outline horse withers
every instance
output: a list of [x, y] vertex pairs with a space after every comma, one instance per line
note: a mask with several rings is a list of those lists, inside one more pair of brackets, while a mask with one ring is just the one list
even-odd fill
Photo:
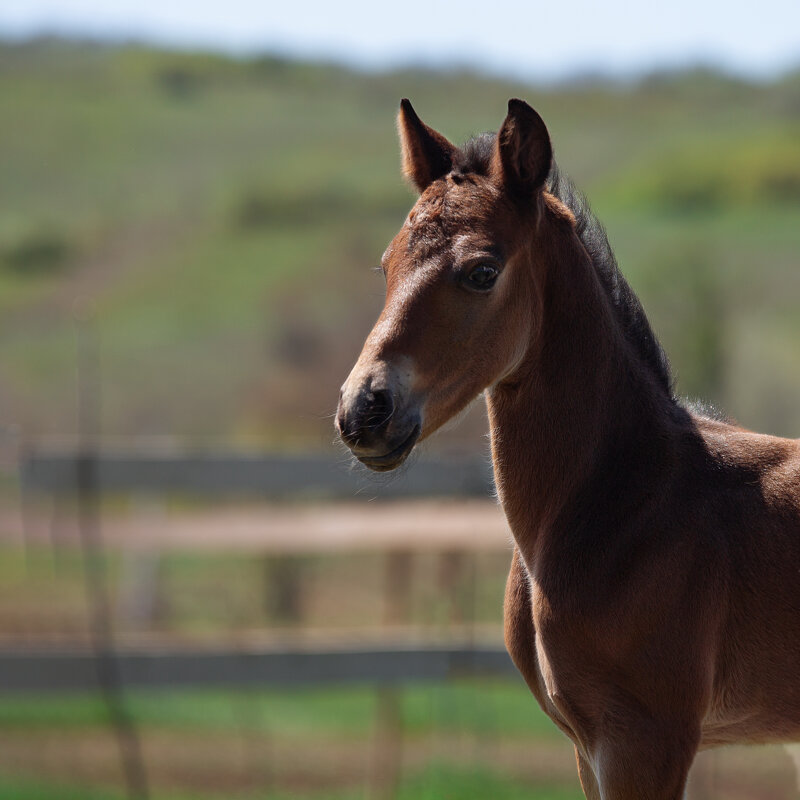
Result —
[[405, 99], [398, 117], [404, 173], [421, 195], [381, 259], [387, 287], [385, 306], [341, 392], [335, 426], [360, 462], [381, 472], [400, 466], [413, 448], [485, 391], [497, 491], [516, 543], [505, 598], [505, 641], [513, 660], [543, 709], [573, 742], [585, 796], [594, 800], [681, 799], [697, 750], [726, 744], [782, 742], [800, 739], [800, 442], [752, 433], [676, 399], [668, 363], [639, 302], [618, 269], [604, 231], [573, 186], [554, 167], [549, 134], [540, 116], [522, 100], [512, 100], [498, 134], [479, 136], [459, 148], [423, 123]]

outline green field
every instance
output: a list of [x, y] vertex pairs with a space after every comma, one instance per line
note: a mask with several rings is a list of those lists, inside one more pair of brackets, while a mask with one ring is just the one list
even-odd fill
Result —
[[[368, 74], [268, 57], [246, 60], [127, 47], [80, 46], [59, 40], [0, 45], [0, 152], [0, 401], [4, 424], [18, 424], [27, 440], [75, 432], [75, 316], [89, 315], [101, 356], [102, 426], [107, 436], [166, 435], [185, 443], [227, 441], [272, 447], [325, 446], [337, 390], [382, 302], [383, 282], [370, 271], [414, 198], [400, 179], [394, 120], [400, 96], [411, 97], [422, 117], [458, 142], [474, 132], [498, 128], [509, 96], [524, 96], [544, 115], [561, 165], [588, 193], [673, 360], [681, 392], [710, 396], [747, 425], [790, 435], [800, 434], [800, 303], [800, 72], [769, 84], [752, 84], [704, 71], [651, 76], [625, 85], [586, 83], [544, 89], [459, 73], [404, 72]], [[459, 435], [469, 440], [482, 425], [478, 415]]]
[[[300, 800], [347, 800], [364, 797], [370, 786], [378, 701], [375, 689], [362, 687], [303, 691], [130, 691], [126, 702], [137, 724], [154, 797], [165, 800], [273, 797]], [[507, 800], [532, 796], [564, 800], [581, 797], [569, 745], [540, 711], [521, 682], [482, 682], [413, 685], [398, 692], [403, 766], [395, 797], [470, 800], [489, 796]], [[97, 695], [59, 695], [32, 697], [0, 697], [0, 798], [121, 798], [117, 756], [107, 711]]]
[[[356, 740], [368, 739], [372, 732], [376, 713], [376, 692], [369, 687], [294, 690], [164, 690], [158, 691], [128, 690], [128, 704], [132, 715], [142, 726], [181, 731], [217, 731], [245, 729], [254, 733], [276, 733], [288, 738], [326, 736]], [[563, 742], [565, 737], [543, 713], [520, 679], [512, 681], [462, 681], [449, 684], [418, 684], [402, 689], [402, 728], [409, 738], [431, 735], [435, 732], [476, 736], [516, 738]], [[41, 729], [60, 727], [65, 730], [107, 725], [110, 721], [102, 698], [96, 694], [55, 694], [3, 697], [0, 706], [0, 726], [4, 731]], [[251, 707], [244, 715], [236, 703], [243, 703]]]
[[[77, 339], [86, 333], [99, 354], [100, 426], [108, 439], [147, 444], [151, 435], [184, 446], [240, 445], [283, 450], [330, 447], [336, 393], [383, 301], [383, 281], [372, 269], [415, 198], [400, 176], [394, 119], [401, 96], [411, 98], [422, 118], [457, 141], [501, 124], [509, 97], [524, 97], [541, 112], [550, 129], [560, 166], [587, 192], [672, 359], [681, 393], [708, 397], [750, 427], [797, 437], [800, 427], [800, 71], [769, 83], [752, 83], [703, 70], [645, 76], [621, 84], [593, 81], [546, 87], [514, 84], [465, 72], [406, 71], [371, 74], [271, 57], [237, 60], [215, 55], [43, 40], [0, 46], [0, 509], [15, 515], [12, 446], [75, 435]], [[381, 700], [373, 687], [300, 691], [130, 691], [127, 704], [141, 734], [155, 799], [376, 800], [372, 776]], [[397, 697], [402, 758], [397, 800], [580, 799], [571, 749], [519, 681], [409, 685]], [[383, 563], [374, 552], [300, 557], [303, 623], [277, 618], [269, 587], [278, 565], [253, 554], [181, 552], [157, 554], [153, 612], [144, 620], [126, 616], [122, 599], [137, 565], [122, 552], [111, 552], [107, 564], [114, 622], [120, 637], [150, 634], [204, 641], [268, 630], [303, 634], [387, 630]], [[120, 800], [125, 794], [107, 710], [97, 695], [8, 696], [0, 691], [0, 800]], [[88, 626], [82, 557], [75, 546], [58, 546], [58, 505], [51, 510], [53, 548], [42, 543], [22, 549], [7, 531], [0, 549], [0, 635], [11, 641], [86, 640]], [[459, 583], [443, 590], [440, 563], [429, 553], [417, 559], [405, 625], [439, 636], [490, 630], [497, 637], [508, 553], [488, 554], [464, 570]], [[713, 790], [691, 797], [796, 798], [795, 774], [785, 751], [775, 748], [723, 756], [698, 772]], [[437, 440], [448, 447], [484, 452], [484, 421], [479, 409]], [[111, 497], [103, 513], [149, 514], [148, 503]], [[168, 510], [185, 501], [167, 497]]]

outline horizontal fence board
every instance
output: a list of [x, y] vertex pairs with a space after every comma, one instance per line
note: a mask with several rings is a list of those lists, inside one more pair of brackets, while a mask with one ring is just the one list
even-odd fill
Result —
[[[282, 648], [217, 650], [180, 648], [118, 649], [113, 656], [123, 684], [128, 688], [265, 686], [315, 686], [361, 683], [375, 685], [395, 685], [430, 680], [446, 680], [459, 677], [510, 677], [518, 674], [502, 646], [386, 646], [378, 648]], [[0, 692], [33, 691], [96, 690], [98, 686], [98, 658], [86, 648], [54, 647], [34, 649], [0, 649]]]
[[[303, 497], [366, 498], [440, 497], [447, 496], [486, 496], [492, 492], [491, 466], [488, 458], [456, 459], [419, 457], [412, 465], [397, 472], [379, 476], [353, 464], [349, 458], [340, 454], [296, 455], [258, 455], [235, 453], [192, 454], [152, 453], [131, 454], [102, 451], [88, 456], [93, 460], [92, 474], [99, 492], [185, 493], [203, 495], [228, 494], [253, 495], [274, 499]], [[78, 479], [79, 452], [43, 451], [28, 452], [22, 459], [20, 469], [22, 484], [26, 490], [58, 493], [75, 491]]]

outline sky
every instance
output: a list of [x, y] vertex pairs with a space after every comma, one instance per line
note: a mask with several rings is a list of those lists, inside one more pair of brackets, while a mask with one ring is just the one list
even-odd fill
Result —
[[769, 78], [800, 64], [800, 0], [672, 0], [665, 2], [614, 0], [580, 0], [541, 2], [534, 0], [461, 0], [453, 4], [434, 0], [403, 0], [391, 4], [380, 0], [174, 0], [0, 0], [0, 37], [24, 37], [44, 33], [59, 33], [108, 39], [135, 39], [184, 48], [205, 48], [240, 54], [269, 51], [292, 56], [331, 59], [360, 67], [385, 68], [399, 65], [460, 66], [530, 80], [550, 80], [594, 73], [622, 76], [690, 64], [712, 65], [756, 79]]

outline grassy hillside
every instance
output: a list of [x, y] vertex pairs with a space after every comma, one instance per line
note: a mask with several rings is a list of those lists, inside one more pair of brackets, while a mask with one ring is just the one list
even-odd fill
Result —
[[[706, 72], [653, 76], [632, 86], [580, 85], [546, 90], [458, 73], [403, 72], [368, 76], [321, 64], [292, 63], [269, 57], [240, 62], [217, 56], [46, 41], [0, 47], [0, 424], [19, 424], [29, 439], [75, 431], [75, 316], [90, 316], [100, 351], [104, 432], [109, 435], [166, 434], [191, 443], [221, 437], [264, 446], [325, 445], [338, 389], [382, 301], [383, 282], [370, 271], [414, 198], [399, 176], [394, 117], [400, 96], [409, 96], [424, 119], [455, 140], [500, 125], [510, 96], [523, 96], [541, 112], [549, 125], [560, 164], [586, 190], [674, 362], [682, 392], [708, 395], [750, 426], [797, 436], [800, 430], [800, 73], [770, 85], [751, 85]], [[462, 436], [482, 423], [475, 414]]]

